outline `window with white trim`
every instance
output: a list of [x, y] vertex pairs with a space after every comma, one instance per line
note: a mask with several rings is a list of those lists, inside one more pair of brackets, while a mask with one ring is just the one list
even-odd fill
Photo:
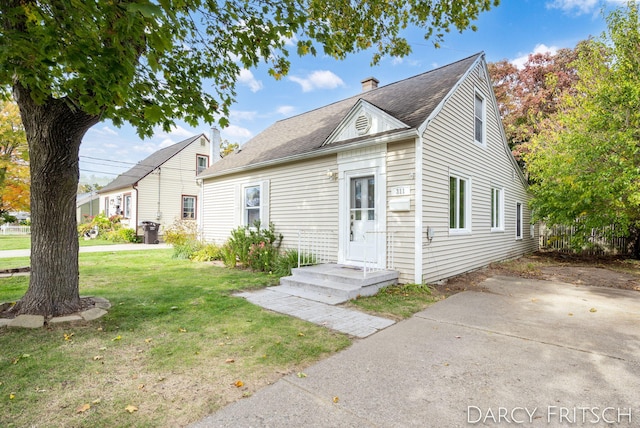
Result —
[[182, 197], [182, 206], [181, 210], [182, 214], [182, 220], [192, 220], [196, 219], [196, 196], [184, 195]]
[[243, 224], [246, 226], [253, 226], [255, 222], [261, 220], [261, 185], [252, 185], [244, 187], [243, 194]]
[[131, 196], [130, 192], [129, 194], [124, 194], [123, 199], [123, 214], [124, 218], [130, 218], [131, 216], [132, 194]]
[[449, 222], [450, 231], [468, 232], [470, 229], [470, 180], [466, 178], [454, 175], [450, 175], [449, 188], [449, 210], [450, 224]]
[[484, 146], [486, 144], [485, 139], [485, 101], [484, 97], [477, 92], [475, 92], [474, 103], [474, 138], [475, 142], [479, 144]]
[[209, 157], [205, 155], [197, 155], [197, 169], [196, 174], [200, 174], [203, 171], [208, 168], [209, 164]]
[[521, 203], [517, 201], [516, 206], [516, 239], [522, 239], [523, 237], [523, 208]]
[[504, 230], [504, 189], [497, 187], [491, 187], [491, 231], [500, 231]]

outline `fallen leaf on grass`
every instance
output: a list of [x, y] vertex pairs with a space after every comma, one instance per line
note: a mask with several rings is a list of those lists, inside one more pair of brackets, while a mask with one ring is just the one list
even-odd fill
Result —
[[233, 363], [236, 361], [232, 358], [227, 358], [225, 361], [225, 363]]
[[64, 340], [66, 341], [70, 341], [74, 335], [74, 333], [69, 333], [71, 334], [64, 333]]
[[76, 409], [76, 413], [83, 413], [90, 409], [91, 407], [89, 403], [86, 403]]
[[118, 341], [122, 339], [121, 335], [120, 335], [116, 336], [116, 337], [111, 340], [113, 341]]
[[145, 385], [143, 384], [139, 384], [138, 387], [139, 390], [141, 390], [145, 388]]
[[138, 407], [131, 405], [129, 405], [125, 407], [125, 410], [130, 413], [134, 413], [134, 412], [138, 411]]
[[179, 332], [184, 333], [188, 332], [187, 331], [185, 328], [179, 328]]
[[99, 349], [100, 351], [104, 351], [107, 350], [107, 347], [100, 347]]
[[301, 332], [300, 333], [299, 331], [298, 336], [303, 337], [301, 336], [305, 336], [305, 334]]
[[152, 342], [152, 338], [149, 338], [145, 339], [145, 342], [148, 343]]
[[244, 387], [244, 383], [240, 380], [237, 381], [233, 384], [238, 388], [242, 387], [243, 385]]
[[9, 395], [9, 399], [12, 400], [15, 398], [15, 394], [14, 393], [10, 393]]
[[102, 400], [98, 398], [98, 399], [93, 400], [92, 403], [93, 404], [99, 404], [101, 401]]
[[307, 376], [306, 374], [302, 372], [298, 372], [297, 375], [298, 378], [306, 378]]
[[98, 361], [103, 359], [103, 356], [99, 355], [97, 355], [93, 357], [94, 362], [95, 361]]

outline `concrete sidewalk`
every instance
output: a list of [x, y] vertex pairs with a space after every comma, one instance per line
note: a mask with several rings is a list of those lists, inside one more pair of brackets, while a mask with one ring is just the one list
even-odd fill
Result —
[[[121, 244], [79, 247], [79, 252], [83, 253], [108, 252], [154, 250], [172, 248], [172, 245], [162, 243], [160, 244]], [[26, 249], [24, 250], [0, 250], [0, 258], [30, 257], [30, 249]]]
[[528, 427], [579, 426], [640, 426], [640, 292], [593, 287], [580, 287], [562, 283], [501, 277], [485, 280], [486, 292], [469, 291], [455, 295], [406, 320], [353, 344], [350, 348], [305, 370], [307, 377], [288, 376], [248, 398], [236, 402], [195, 424], [192, 428], [215, 427], [435, 427], [493, 426], [515, 424]]

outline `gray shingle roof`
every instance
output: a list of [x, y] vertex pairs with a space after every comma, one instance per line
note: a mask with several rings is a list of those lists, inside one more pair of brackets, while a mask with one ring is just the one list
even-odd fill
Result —
[[421, 125], [474, 63], [484, 53], [479, 53], [456, 62], [404, 80], [380, 87], [296, 116], [278, 121], [244, 144], [239, 151], [225, 157], [203, 172], [201, 176], [217, 175], [240, 168], [248, 168], [256, 164], [306, 154], [310, 154], [321, 149], [328, 136], [334, 131], [360, 98], [374, 105], [412, 128], [416, 128]]
[[98, 193], [104, 193], [123, 188], [130, 187], [149, 174], [195, 141], [204, 136], [206, 138], [205, 134], [199, 134], [157, 151], [152, 154], [137, 164], [127, 171], [121, 174], [115, 179], [100, 190]]

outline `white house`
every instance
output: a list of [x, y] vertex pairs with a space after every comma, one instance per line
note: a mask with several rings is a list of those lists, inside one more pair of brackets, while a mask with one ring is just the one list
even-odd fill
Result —
[[508, 147], [483, 52], [442, 67], [380, 88], [375, 78], [364, 79], [362, 92], [349, 98], [275, 123], [242, 146], [240, 150], [215, 163], [198, 177], [203, 180], [203, 232], [206, 240], [221, 243], [227, 239], [230, 231], [240, 225], [251, 225], [254, 219], [274, 223], [277, 231], [284, 234], [284, 247], [297, 248], [300, 231], [305, 231], [300, 245], [306, 245], [308, 240], [322, 241], [330, 260], [339, 264], [358, 267], [369, 264], [381, 269], [391, 268], [399, 272], [399, 282], [433, 282], [484, 266], [491, 262], [515, 257], [537, 250], [536, 228], [530, 225], [527, 184]]
[[175, 219], [198, 220], [201, 189], [195, 178], [197, 174], [208, 168], [211, 156], [209, 139], [202, 133], [160, 150], [141, 161], [129, 170], [121, 174], [97, 193], [100, 201], [99, 211], [109, 216], [122, 215], [122, 222], [124, 226], [136, 229], [140, 235], [142, 221], [153, 221], [163, 226], [169, 226]]

